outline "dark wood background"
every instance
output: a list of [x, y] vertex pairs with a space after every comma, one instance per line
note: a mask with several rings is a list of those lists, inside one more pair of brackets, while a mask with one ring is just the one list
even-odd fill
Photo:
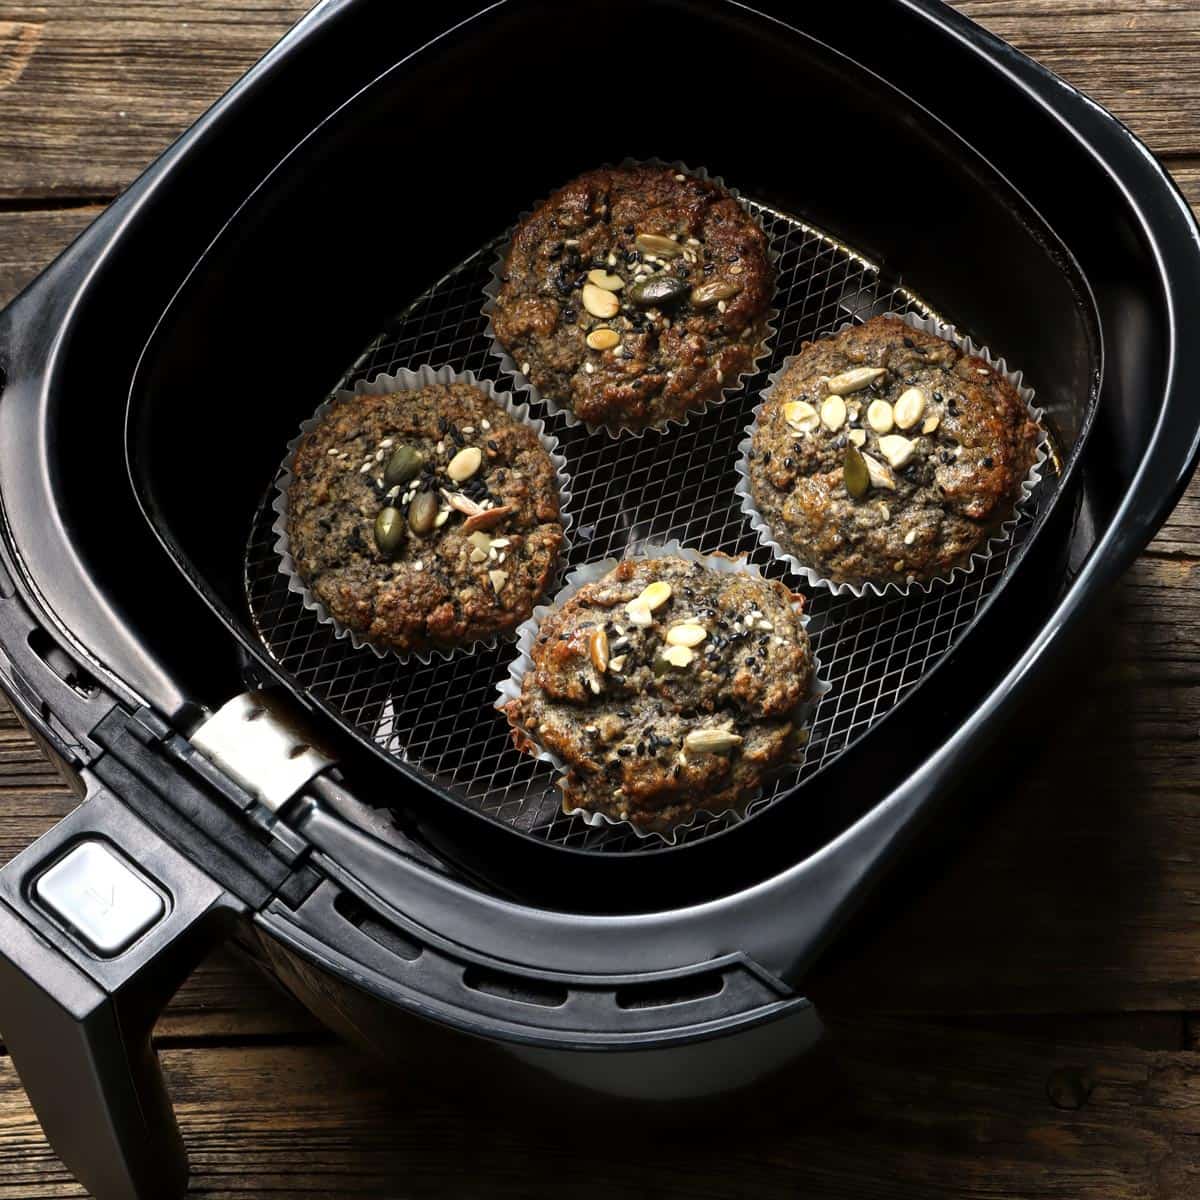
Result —
[[[772, 1119], [733, 1113], [720, 1133], [678, 1131], [647, 1143], [635, 1127], [598, 1137], [528, 1127], [517, 1111], [480, 1111], [469, 1095], [435, 1099], [334, 1041], [297, 1005], [233, 959], [217, 954], [180, 991], [157, 1035], [194, 1168], [193, 1195], [215, 1197], [561, 1196], [836, 1197], [848, 1200], [912, 1200], [927, 1197], [1184, 1200], [1200, 1192], [1200, 901], [1200, 491], [1196, 485], [1117, 590], [1074, 705], [1047, 713], [1045, 744], [1013, 747], [1022, 764], [1008, 801], [977, 814], [963, 851], [918, 872], [908, 889], [917, 894], [828, 981], [824, 1007], [839, 1041], [834, 1079], [794, 1070]], [[304, 0], [0, 0], [0, 303], [6, 302], [305, 10]], [[1192, 201], [1200, 201], [1200, 0], [962, 0], [959, 7], [1110, 107], [1160, 154]], [[71, 808], [71, 797], [7, 711], [0, 714], [0, 861], [5, 861]], [[47, 1147], [8, 1059], [0, 1054], [0, 1200], [83, 1196]]]

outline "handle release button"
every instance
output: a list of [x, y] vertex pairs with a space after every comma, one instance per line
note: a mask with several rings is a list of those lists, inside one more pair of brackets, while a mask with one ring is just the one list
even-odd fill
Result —
[[102, 842], [91, 840], [79, 844], [38, 878], [33, 890], [40, 902], [66, 924], [97, 954], [108, 958], [119, 954], [156, 923], [166, 913], [163, 898]]

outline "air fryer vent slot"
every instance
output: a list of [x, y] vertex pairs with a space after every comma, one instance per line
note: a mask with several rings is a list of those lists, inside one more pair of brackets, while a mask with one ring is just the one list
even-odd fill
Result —
[[465, 970], [463, 980], [466, 987], [477, 992], [516, 1002], [550, 1008], [560, 1007], [567, 1002], [569, 994], [566, 987], [541, 980], [516, 976], [472, 966]]
[[420, 958], [423, 952], [423, 946], [393, 926], [375, 919], [357, 899], [345, 893], [340, 893], [334, 900], [335, 911], [371, 939], [398, 957], [411, 962]]
[[627, 1010], [650, 1009], [697, 1001], [718, 995], [724, 990], [725, 980], [721, 973], [713, 971], [701, 974], [628, 985], [617, 989], [615, 996], [617, 1007]]
[[[354, 649], [306, 611], [278, 569], [269, 485], [253, 523], [247, 548], [245, 583], [249, 609], [262, 642], [294, 684], [372, 748], [419, 769], [444, 796], [540, 841], [589, 851], [632, 853], [663, 849], [661, 838], [636, 836], [627, 826], [595, 826], [562, 814], [551, 768], [514, 751], [506, 724], [493, 710], [496, 682], [506, 674], [513, 646], [421, 665]], [[633, 542], [673, 538], [706, 551], [747, 554], [771, 577], [787, 578], [785, 569], [757, 544], [734, 495], [736, 451], [767, 375], [804, 342], [887, 310], [930, 313], [926, 303], [839, 241], [783, 213], [753, 202], [777, 256], [779, 321], [770, 361], [739, 397], [667, 434], [617, 441], [549, 420], [569, 461], [574, 522], [571, 564], [618, 556]], [[956, 583], [904, 598], [835, 597], [822, 590], [809, 596], [810, 634], [831, 689], [815, 714], [804, 764], [788, 772], [749, 809], [749, 818], [806, 783], [889, 712], [948, 651], [1018, 558], [1036, 515], [1054, 490], [1052, 481], [1036, 490], [1005, 550]], [[404, 366], [448, 364], [492, 380], [501, 378], [480, 311], [498, 241], [469, 257], [390, 322], [340, 382], [345, 387]], [[728, 826], [727, 816], [701, 817], [678, 835], [676, 846], [686, 846]]]

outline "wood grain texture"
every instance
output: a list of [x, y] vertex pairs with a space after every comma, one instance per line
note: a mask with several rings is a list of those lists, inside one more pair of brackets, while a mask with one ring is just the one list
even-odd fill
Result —
[[[1200, 1184], [1194, 1147], [1195, 1109], [1200, 1102], [1200, 1054], [1143, 1049], [1119, 1043], [922, 1023], [874, 1021], [839, 1029], [837, 1058], [813, 1067], [802, 1086], [782, 1086], [739, 1105], [735, 1116], [693, 1120], [681, 1127], [575, 1121], [568, 1115], [517, 1103], [502, 1112], [472, 1112], [467, 1080], [448, 1096], [431, 1096], [338, 1045], [166, 1050], [163, 1061], [193, 1165], [192, 1195], [214, 1198], [285, 1197], [571, 1197], [577, 1200], [672, 1196], [774, 1200], [804, 1196], [837, 1200], [1188, 1200]], [[0, 1199], [13, 1200], [82, 1195], [47, 1147], [8, 1063], [0, 1060]]]
[[[191, 0], [185, 7], [162, 0], [111, 0], [101, 7], [83, 0], [54, 0], [53, 4], [5, 0], [0, 3], [0, 198], [34, 200], [59, 196], [111, 198], [267, 50], [308, 7], [304, 0]], [[1183, 0], [959, 0], [961, 10], [1054, 69], [1122, 117], [1160, 154], [1200, 154], [1200, 8]]]
[[0, 198], [112, 197], [260, 57], [310, 6], [302, 0], [189, 0], [185, 6], [164, 0], [128, 0], [100, 5], [82, 0], [58, 0], [41, 4], [7, 0], [0, 4]]
[[955, 7], [1051, 69], [1113, 111], [1159, 154], [1180, 155], [1200, 153], [1200, 7], [1189, 0], [955, 0]]

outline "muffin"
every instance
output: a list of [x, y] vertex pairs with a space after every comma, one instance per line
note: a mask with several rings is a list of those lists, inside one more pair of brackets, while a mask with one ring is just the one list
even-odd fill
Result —
[[810, 695], [814, 664], [799, 610], [800, 601], [782, 585], [751, 574], [722, 571], [678, 556], [624, 560], [601, 579], [586, 584], [541, 620], [518, 695], [504, 706], [517, 747], [535, 753], [543, 749], [558, 757], [567, 769], [560, 783], [565, 811], [582, 810], [629, 822], [642, 831], [665, 831], [700, 809], [715, 813], [744, 807], [770, 771], [792, 757], [798, 741], [798, 708]]
[[364, 394], [335, 401], [297, 446], [287, 498], [287, 534], [297, 575], [335, 621], [377, 646], [405, 652], [452, 648], [508, 631], [527, 618], [552, 579], [564, 535], [554, 464], [535, 431], [469, 382], [454, 382], [383, 394]]
[[876, 318], [804, 346], [773, 386], [753, 428], [745, 471], [752, 501], [782, 549], [829, 581], [854, 585], [929, 581], [962, 564], [1010, 517], [1034, 461], [1042, 432], [1013, 385], [983, 359], [965, 353], [946, 340], [890, 316]]
[[593, 426], [637, 431], [659, 426], [709, 402], [751, 368], [765, 338], [774, 277], [763, 230], [723, 187], [665, 166], [641, 165], [591, 170], [560, 189], [517, 226], [504, 262], [492, 317], [494, 335], [538, 391]]

